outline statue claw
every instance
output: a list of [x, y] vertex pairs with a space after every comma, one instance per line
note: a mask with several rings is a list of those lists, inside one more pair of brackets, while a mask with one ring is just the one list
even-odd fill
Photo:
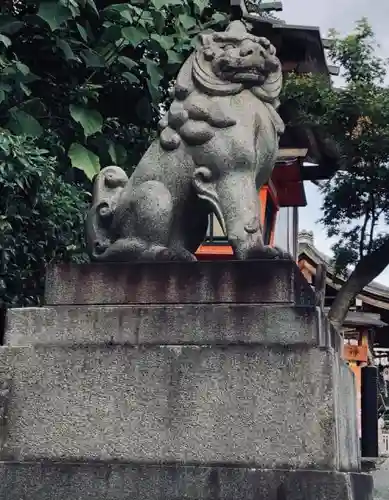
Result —
[[278, 247], [272, 247], [267, 245], [260, 248], [256, 248], [249, 251], [247, 255], [246, 260], [261, 259], [265, 259], [290, 260], [294, 260], [293, 256], [289, 253], [285, 251]]
[[149, 248], [142, 257], [146, 260], [165, 261], [193, 262], [197, 260], [195, 256], [184, 248], [177, 249], [159, 246], [155, 246]]

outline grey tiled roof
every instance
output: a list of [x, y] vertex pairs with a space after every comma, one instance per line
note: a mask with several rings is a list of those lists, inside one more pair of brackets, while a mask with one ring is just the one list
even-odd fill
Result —
[[[328, 256], [321, 252], [313, 245], [305, 241], [301, 241], [303, 242], [299, 242], [299, 255], [304, 254], [312, 260], [316, 264], [323, 263], [327, 266], [329, 274], [335, 275], [335, 271], [332, 263], [332, 259]], [[379, 298], [385, 301], [389, 301], [389, 287], [381, 284], [375, 281], [373, 281], [363, 289], [363, 292], [375, 295]], [[341, 277], [337, 276], [337, 280], [341, 281], [345, 281], [345, 279]], [[351, 271], [348, 271], [348, 274], [351, 274]]]

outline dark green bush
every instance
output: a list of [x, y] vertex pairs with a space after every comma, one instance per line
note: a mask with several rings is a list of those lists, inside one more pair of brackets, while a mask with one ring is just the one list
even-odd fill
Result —
[[65, 182], [63, 178], [57, 174], [56, 160], [49, 156], [47, 151], [37, 148], [33, 138], [12, 135], [7, 130], [0, 130], [0, 255], [1, 259], [0, 272], [0, 304], [4, 306], [22, 306], [39, 304], [43, 293], [45, 264], [59, 260], [63, 262], [86, 259], [83, 250], [83, 219], [86, 212], [88, 200], [87, 195], [79, 186]]

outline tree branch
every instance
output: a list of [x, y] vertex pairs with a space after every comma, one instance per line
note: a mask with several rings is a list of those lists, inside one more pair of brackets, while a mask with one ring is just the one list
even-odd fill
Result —
[[347, 314], [349, 308], [352, 302], [359, 293], [386, 268], [389, 263], [389, 236], [382, 244], [373, 251], [365, 256], [360, 260], [344, 285], [338, 292], [329, 312], [328, 319], [336, 329], [340, 329]]
[[366, 206], [368, 205], [366, 203], [364, 222], [362, 226], [361, 231], [359, 246], [359, 260], [363, 259], [364, 255], [365, 241], [366, 231], [369, 219], [370, 219], [370, 207]]
[[377, 221], [376, 206], [376, 205], [373, 192], [370, 194], [371, 208], [371, 212], [372, 216], [370, 232], [369, 237], [368, 249], [368, 253], [369, 253], [373, 250], [372, 249], [374, 234], [375, 225]]

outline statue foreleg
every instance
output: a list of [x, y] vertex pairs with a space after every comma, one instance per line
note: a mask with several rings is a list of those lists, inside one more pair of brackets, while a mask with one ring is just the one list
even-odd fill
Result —
[[205, 176], [207, 169], [203, 167], [198, 169], [194, 184], [200, 196], [210, 202], [225, 231], [237, 259], [241, 260], [265, 258], [291, 258], [288, 254], [277, 248], [270, 247], [264, 244], [260, 216], [260, 206], [258, 194], [252, 172], [236, 171], [223, 176], [218, 179], [213, 180], [210, 171]]
[[233, 248], [236, 258], [240, 260], [245, 260], [249, 258], [253, 258], [253, 254], [260, 255], [265, 252], [265, 248], [260, 220], [260, 204], [252, 172], [245, 172], [235, 171], [224, 176], [218, 181], [217, 190], [221, 208], [224, 218], [229, 242]]

